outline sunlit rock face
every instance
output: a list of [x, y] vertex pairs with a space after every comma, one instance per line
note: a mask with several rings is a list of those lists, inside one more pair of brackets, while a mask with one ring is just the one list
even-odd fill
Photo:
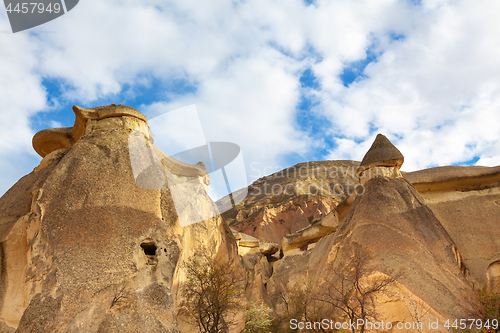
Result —
[[468, 277], [477, 287], [500, 291], [500, 274], [496, 273], [500, 256], [500, 166], [494, 167], [468, 166], [445, 166], [416, 171], [404, 174], [404, 177], [412, 183], [424, 199], [426, 203], [440, 221], [460, 249], [467, 272]]
[[[184, 275], [182, 265], [198, 245], [211, 244], [222, 257], [228, 260], [237, 258], [236, 244], [229, 230], [217, 215], [217, 208], [205, 191], [208, 176], [201, 166], [184, 165], [159, 152], [152, 160], [151, 164], [138, 172], [133, 167], [131, 152], [140, 150], [142, 146], [154, 147], [145, 117], [136, 110], [128, 107], [113, 105], [92, 109], [75, 108], [76, 120], [73, 128], [45, 130], [34, 136], [34, 147], [45, 158], [33, 172], [19, 180], [0, 200], [0, 250], [1, 258], [0, 285], [0, 332], [186, 332], [190, 329], [177, 318], [176, 311]], [[197, 197], [197, 223], [189, 223], [189, 213], [178, 210], [168, 184], [175, 181], [190, 183], [182, 188], [185, 197]], [[149, 187], [140, 178], [156, 177]], [[130, 136], [139, 134], [142, 141], [131, 141]], [[184, 213], [184, 224], [178, 220]]]
[[[299, 288], [311, 283], [318, 286], [332, 277], [332, 269], [339, 271], [352, 260], [353, 249], [359, 248], [369, 255], [368, 267], [375, 282], [378, 276], [391, 276], [397, 280], [397, 284], [391, 285], [389, 293], [377, 296], [375, 303], [381, 319], [393, 323], [411, 321], [413, 317], [407, 306], [409, 299], [418, 301], [421, 307], [427, 310], [424, 320], [441, 320], [460, 318], [468, 315], [471, 310], [470, 298], [473, 293], [471, 284], [467, 279], [468, 272], [463, 260], [460, 249], [432, 210], [427, 206], [426, 201], [409, 181], [403, 178], [399, 170], [403, 161], [403, 156], [384, 136], [379, 135], [363, 160], [357, 173], [363, 186], [362, 193], [347, 198], [334, 209], [341, 217], [335, 232], [323, 237], [312, 246], [290, 251], [280, 260], [273, 263], [273, 274], [268, 280], [266, 291], [271, 297], [286, 284], [291, 288]], [[498, 273], [497, 265], [489, 269], [490, 280], [494, 280]], [[303, 234], [286, 235], [292, 240], [307, 236], [304, 228]], [[339, 207], [343, 207], [348, 212], [340, 214]], [[492, 282], [492, 290], [498, 286]]]
[[[359, 162], [351, 161], [321, 161], [301, 163], [259, 179], [249, 186], [246, 198], [234, 208], [222, 213], [225, 220], [230, 226], [236, 230], [266, 241], [281, 244], [284, 235], [294, 233], [320, 221], [326, 216], [345, 198], [347, 194], [353, 192], [359, 184], [356, 172], [359, 166]], [[217, 202], [222, 202], [229, 199], [225, 197]]]
[[[404, 273], [399, 279], [399, 283], [423, 300], [442, 318], [457, 318], [467, 314], [465, 295], [472, 291], [464, 273], [466, 269], [458, 247], [412, 185], [402, 178], [380, 177], [372, 178], [366, 185], [366, 191], [364, 195], [357, 198], [343, 223], [329, 241], [328, 259], [340, 263], [347, 262], [350, 250], [357, 243], [373, 256], [372, 269], [385, 274]], [[404, 304], [400, 304], [402, 312], [406, 312]]]

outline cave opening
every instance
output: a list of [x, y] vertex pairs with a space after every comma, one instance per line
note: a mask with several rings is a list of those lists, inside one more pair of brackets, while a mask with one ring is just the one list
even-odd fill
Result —
[[155, 242], [144, 242], [140, 245], [146, 255], [151, 256], [155, 256], [156, 254], [157, 246], [153, 243]]

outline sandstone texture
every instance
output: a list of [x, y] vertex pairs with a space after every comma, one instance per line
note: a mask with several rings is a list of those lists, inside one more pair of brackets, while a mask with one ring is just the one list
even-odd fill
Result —
[[389, 167], [395, 167], [400, 168], [404, 161], [404, 158], [400, 151], [382, 134], [378, 134], [375, 140], [369, 150], [364, 157], [357, 171], [358, 177], [364, 171], [369, 169], [374, 166]]
[[479, 190], [489, 188], [498, 187], [500, 183], [500, 166], [494, 167], [472, 166], [443, 166], [412, 172], [404, 173], [404, 178], [408, 180], [420, 193], [428, 192], [451, 191], [464, 191]]
[[[359, 183], [356, 173], [359, 163], [352, 161], [326, 161], [301, 163], [257, 180], [248, 187], [248, 196], [234, 208], [223, 213], [222, 215], [227, 223], [236, 230], [266, 241], [281, 244], [282, 237], [287, 234], [292, 234], [322, 220], [326, 216], [350, 193], [354, 192]], [[229, 199], [225, 198], [219, 200], [218, 204]]]
[[357, 198], [344, 221], [330, 240], [328, 258], [340, 263], [345, 262], [353, 244], [359, 244], [373, 255], [373, 268], [382, 273], [389, 274], [404, 273], [398, 281], [423, 300], [434, 310], [446, 318], [460, 318], [467, 313], [460, 305], [465, 303], [464, 296], [471, 288], [464, 275], [465, 268], [458, 247], [415, 189], [406, 180], [399, 178], [376, 177], [367, 183], [365, 194]]
[[[186, 196], [196, 197], [202, 211], [212, 213], [210, 218], [202, 222], [181, 226], [178, 215], [182, 213], [176, 207], [169, 187], [146, 188], [139, 186], [131, 162], [129, 137], [134, 130], [140, 133], [145, 144], [153, 145], [145, 118], [134, 109], [112, 106], [85, 110], [75, 107], [76, 118], [75, 125], [72, 129], [48, 131], [35, 136], [34, 145], [39, 153], [47, 159], [35, 171], [24, 177], [0, 199], [0, 249], [2, 269], [0, 275], [0, 332], [190, 332], [193, 328], [176, 313], [184, 301], [180, 291], [185, 275], [182, 264], [201, 245], [211, 245], [221, 257], [239, 264], [236, 243], [230, 231], [217, 214], [217, 207], [204, 191], [206, 180], [198, 165], [190, 168], [200, 174], [188, 177], [167, 168], [162, 180], [164, 184], [183, 178], [193, 186], [183, 188]], [[160, 166], [173, 162], [160, 156]]]
[[[339, 223], [334, 233], [315, 239], [307, 238], [310, 227], [283, 237], [283, 249], [293, 246], [281, 260], [272, 263], [272, 274], [264, 292], [271, 298], [286, 285], [288, 289], [303, 288], [311, 283], [317, 286], [328, 279], [331, 274], [330, 269], [340, 269], [352, 260], [352, 250], [358, 246], [371, 255], [370, 268], [373, 272], [373, 280], [380, 276], [392, 276], [397, 280], [389, 296], [377, 298], [379, 316], [385, 320], [393, 323], [411, 321], [413, 317], [407, 305], [410, 299], [419, 302], [420, 310], [427, 309], [424, 320], [439, 320], [443, 323], [447, 319], [464, 318], [471, 312], [472, 288], [473, 284], [494, 289], [499, 287], [500, 265], [498, 261], [498, 250], [497, 239], [500, 233], [494, 224], [498, 224], [497, 200], [495, 186], [495, 170], [472, 167], [470, 171], [448, 174], [440, 173], [438, 178], [431, 168], [428, 175], [420, 170], [415, 177], [412, 173], [400, 174], [399, 169], [403, 160], [399, 152], [385, 137], [378, 136], [368, 154], [369, 169], [359, 167], [360, 183], [364, 184], [363, 194], [352, 193], [341, 201], [329, 214], [337, 214]], [[426, 196], [429, 190], [419, 193], [410, 181], [416, 184], [426, 184], [427, 189], [435, 183], [445, 183], [446, 187], [439, 185], [431, 196]], [[487, 248], [481, 250], [477, 244], [490, 244]], [[476, 223], [469, 218], [479, 216]], [[466, 200], [473, 200], [474, 205], [468, 204]], [[453, 195], [445, 191], [461, 192]], [[284, 309], [274, 308], [278, 313]], [[446, 331], [443, 326], [438, 331]]]
[[[114, 105], [89, 109], [74, 106], [75, 124], [70, 128], [44, 130], [34, 135], [33, 146], [43, 159], [33, 171], [18, 181], [0, 200], [0, 332], [198, 332], [181, 311], [188, 301], [181, 292], [186, 279], [184, 263], [201, 248], [211, 247], [220, 259], [230, 262], [240, 272], [246, 283], [243, 305], [253, 302], [268, 304], [278, 316], [285, 310], [276, 303], [284, 290], [293, 291], [321, 285], [330, 278], [333, 270], [340, 270], [352, 261], [354, 248], [370, 254], [369, 267], [371, 272], [364, 284], [388, 276], [396, 279], [389, 294], [375, 298], [381, 320], [394, 323], [414, 320], [408, 308], [408, 300], [417, 300], [426, 313], [422, 320], [468, 318], [474, 286], [500, 292], [500, 167], [440, 167], [406, 173], [400, 171], [405, 157], [385, 136], [379, 134], [361, 163], [353, 161], [330, 161], [302, 163], [259, 179], [249, 186], [246, 198], [235, 207], [219, 216], [217, 206], [228, 204], [229, 196], [215, 203], [207, 195], [208, 176], [203, 163], [191, 165], [176, 160], [156, 148], [146, 118], [133, 108]], [[242, 332], [245, 316], [242, 311], [238, 316], [240, 323], [231, 332]], [[246, 192], [241, 190], [231, 194], [236, 197]]]
[[496, 269], [500, 260], [500, 167], [487, 167], [473, 166], [469, 167], [451, 166], [446, 166], [417, 171], [404, 174], [405, 179], [411, 182], [419, 191], [427, 204], [437, 217], [456, 243], [461, 252], [469, 279], [478, 287], [486, 287], [492, 290], [500, 291], [500, 275]]

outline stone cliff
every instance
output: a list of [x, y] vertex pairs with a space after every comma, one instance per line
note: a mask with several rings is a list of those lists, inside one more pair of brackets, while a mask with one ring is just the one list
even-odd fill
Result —
[[[15, 184], [0, 200], [0, 249], [2, 269], [0, 274], [0, 332], [169, 332], [190, 331], [189, 326], [175, 314], [181, 301], [180, 288], [183, 282], [182, 262], [192, 255], [197, 245], [208, 244], [214, 247], [221, 257], [239, 264], [233, 236], [217, 213], [217, 208], [205, 192], [206, 173], [198, 165], [184, 168], [164, 168], [168, 174], [154, 174], [155, 168], [176, 163], [158, 154], [157, 162], [139, 173], [132, 168], [130, 152], [140, 150], [141, 145], [154, 147], [146, 120], [138, 111], [128, 107], [112, 105], [93, 109], [74, 108], [76, 120], [73, 128], [53, 129], [40, 132], [34, 138], [34, 147], [44, 158], [38, 168]], [[166, 183], [182, 179], [192, 184], [183, 188], [186, 196], [196, 196], [199, 204], [198, 210], [208, 212], [211, 217], [202, 222], [181, 226], [171, 192]], [[150, 186], [137, 186], [142, 176], [152, 180], [159, 176], [161, 182], [141, 184]], [[133, 133], [136, 140], [130, 140]]]
[[[253, 259], [256, 287], [261, 298], [271, 305], [278, 315], [282, 310], [276, 302], [276, 295], [284, 290], [304, 289], [311, 283], [317, 286], [329, 278], [332, 272], [328, 268], [340, 269], [350, 261], [353, 248], [360, 247], [371, 256], [370, 267], [374, 274], [393, 275], [397, 280], [397, 288], [392, 289], [392, 298], [377, 300], [380, 317], [393, 323], [415, 320], [408, 306], [409, 300], [417, 300], [421, 311], [427, 308], [425, 320], [439, 320], [443, 323], [447, 319], [465, 318], [472, 310], [472, 286], [500, 291], [499, 237], [500, 233], [498, 229], [500, 168], [472, 167], [442, 167], [407, 173], [398, 171], [404, 160], [402, 155], [384, 136], [379, 135], [361, 163], [356, 165], [356, 173], [362, 186], [362, 193], [352, 192], [336, 199], [336, 205], [315, 223], [285, 235], [279, 243], [284, 256], [280, 259], [258, 256]], [[247, 198], [247, 202], [253, 201], [255, 206], [241, 206], [241, 210], [251, 211], [267, 207], [266, 199]], [[254, 223], [253, 230], [265, 230], [262, 222]], [[277, 176], [270, 176], [255, 183], [273, 180]], [[253, 233], [257, 237], [265, 239], [266, 233]], [[244, 220], [231, 223], [237, 227], [237, 222], [251, 224]], [[236, 207], [232, 215], [241, 216]], [[321, 169], [321, 162], [315, 162], [314, 166]], [[325, 165], [331, 166], [334, 162], [326, 160]], [[319, 180], [309, 178], [310, 184]], [[290, 195], [290, 203], [297, 199]]]
[[[248, 195], [239, 205], [221, 214], [226, 222], [236, 230], [266, 241], [280, 244], [283, 235], [291, 234], [318, 222], [330, 213], [332, 209], [360, 184], [355, 174], [360, 162], [348, 161], [324, 161], [301, 163], [259, 179], [248, 187]], [[218, 204], [229, 198], [225, 197], [219, 200]]]

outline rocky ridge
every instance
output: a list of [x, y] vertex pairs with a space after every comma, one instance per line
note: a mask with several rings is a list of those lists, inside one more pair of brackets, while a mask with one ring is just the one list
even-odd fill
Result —
[[[234, 208], [221, 214], [230, 227], [236, 230], [269, 242], [280, 243], [283, 236], [287, 234], [292, 234], [313, 224], [317, 223], [330, 213], [348, 194], [353, 192], [359, 183], [356, 173], [359, 163], [354, 161], [318, 161], [301, 163], [257, 180], [248, 187], [248, 196]], [[220, 205], [230, 199], [226, 196], [216, 203]]]

